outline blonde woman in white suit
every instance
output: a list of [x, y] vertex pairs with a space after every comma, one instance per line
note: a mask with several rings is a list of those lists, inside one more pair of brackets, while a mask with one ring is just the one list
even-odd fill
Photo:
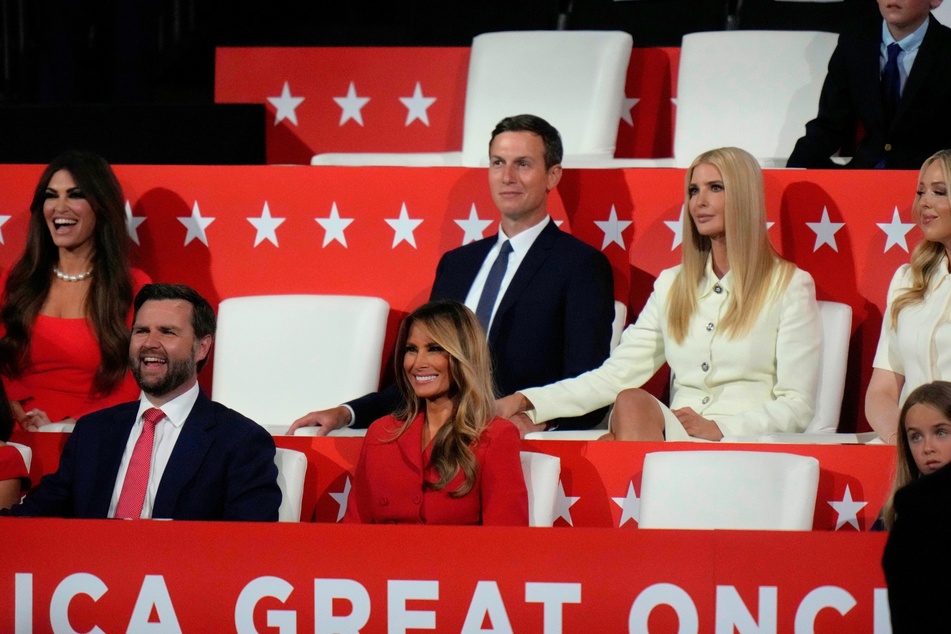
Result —
[[[525, 412], [538, 423], [562, 416], [575, 416], [614, 402], [611, 430], [605, 437], [621, 440], [718, 440], [725, 436], [803, 431], [813, 416], [820, 358], [820, 324], [812, 277], [778, 255], [767, 237], [763, 176], [757, 161], [745, 150], [727, 147], [704, 152], [694, 160], [686, 175], [682, 263], [659, 274], [653, 291], [636, 322], [624, 331], [620, 344], [602, 366], [577, 377], [545, 386], [523, 390], [496, 402], [502, 418]], [[673, 374], [670, 408], [640, 388], [666, 361]]]

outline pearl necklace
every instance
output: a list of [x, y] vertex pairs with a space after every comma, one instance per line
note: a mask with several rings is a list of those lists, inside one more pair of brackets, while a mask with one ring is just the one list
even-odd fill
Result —
[[91, 266], [86, 272], [76, 275], [69, 275], [64, 273], [55, 266], [53, 269], [57, 278], [67, 282], [77, 282], [82, 281], [88, 278], [92, 275], [93, 269]]

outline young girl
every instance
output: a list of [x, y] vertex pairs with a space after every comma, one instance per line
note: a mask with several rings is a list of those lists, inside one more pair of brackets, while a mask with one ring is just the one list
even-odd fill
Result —
[[894, 505], [895, 492], [923, 475], [931, 474], [951, 462], [951, 382], [935, 381], [917, 387], [907, 398], [900, 413], [897, 440], [897, 458], [895, 478], [890, 496], [882, 510], [881, 519], [885, 528], [890, 530], [894, 523], [896, 515]]

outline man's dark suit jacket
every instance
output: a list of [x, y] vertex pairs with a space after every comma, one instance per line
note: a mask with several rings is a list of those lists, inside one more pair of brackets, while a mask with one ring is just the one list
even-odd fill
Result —
[[947, 605], [951, 592], [951, 492], [951, 464], [906, 485], [895, 494], [896, 519], [888, 538], [882, 562], [887, 584], [893, 632], [897, 634], [907, 633], [946, 632], [951, 628], [951, 618]]
[[830, 61], [820, 98], [817, 117], [806, 125], [806, 135], [799, 139], [787, 163], [789, 167], [838, 168], [829, 158], [836, 150], [848, 154], [858, 132], [860, 139], [848, 167], [862, 169], [874, 168], [883, 158], [887, 169], [919, 169], [924, 160], [937, 151], [951, 146], [951, 116], [947, 113], [951, 102], [951, 29], [942, 25], [932, 16], [907, 80], [893, 122], [888, 126], [885, 118], [880, 83], [881, 18], [864, 21], [854, 29], [842, 33]]
[[[184, 424], [164, 472], [153, 506], [152, 517], [186, 520], [228, 520], [277, 521], [282, 496], [278, 486], [274, 440], [266, 430], [249, 419], [200, 394]], [[80, 418], [64, 447], [57, 472], [44, 477], [39, 486], [20, 504], [11, 509], [12, 515], [81, 518], [107, 518], [119, 467], [139, 405], [136, 401], [98, 411]]]
[[[612, 269], [607, 259], [599, 250], [560, 230], [551, 220], [528, 251], [505, 293], [493, 319], [488, 338], [494, 361], [494, 376], [497, 388], [502, 395], [572, 377], [601, 365], [609, 354], [614, 310]], [[496, 235], [444, 253], [438, 265], [430, 299], [451, 299], [463, 302], [488, 253], [498, 240]], [[380, 392], [347, 403], [355, 410], [355, 427], [366, 427], [375, 420], [392, 412], [399, 402], [399, 395], [394, 385]], [[603, 408], [582, 417], [550, 421], [560, 429], [582, 429], [594, 427], [605, 416]]]

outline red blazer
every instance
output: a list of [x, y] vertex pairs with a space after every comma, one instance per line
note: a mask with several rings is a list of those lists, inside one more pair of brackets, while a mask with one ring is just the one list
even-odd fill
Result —
[[438, 491], [424, 486], [424, 481], [433, 482], [438, 480], [435, 469], [428, 467], [433, 444], [421, 451], [423, 416], [421, 412], [402, 436], [390, 442], [402, 423], [390, 416], [379, 419], [370, 426], [364, 441], [349, 497], [345, 522], [474, 525], [528, 525], [528, 508], [527, 493], [520, 461], [520, 437], [516, 427], [506, 420], [495, 417], [473, 448], [478, 464], [475, 486], [469, 493], [459, 498], [450, 497], [449, 493], [457, 489], [464, 479], [461, 471], [447, 487]]

